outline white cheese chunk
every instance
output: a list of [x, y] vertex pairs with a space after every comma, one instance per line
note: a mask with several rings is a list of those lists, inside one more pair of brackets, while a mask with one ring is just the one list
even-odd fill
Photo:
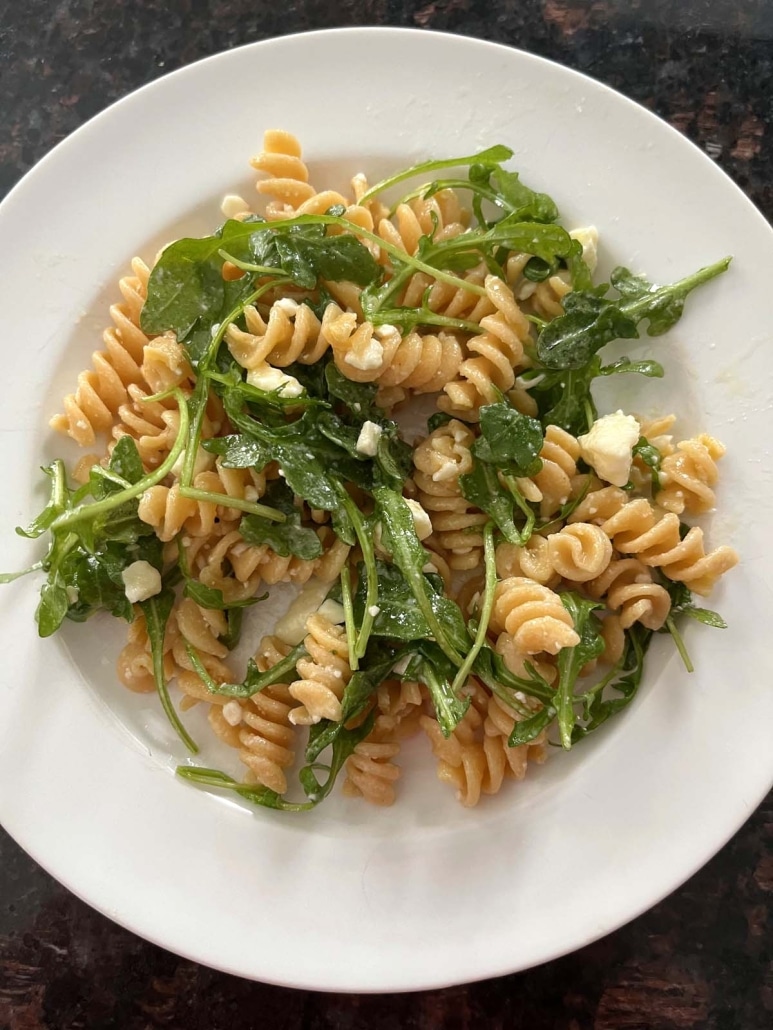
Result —
[[220, 209], [222, 214], [227, 218], [234, 219], [238, 215], [249, 211], [249, 204], [244, 198], [236, 194], [227, 194], [223, 199]]
[[379, 441], [383, 431], [381, 426], [371, 421], [364, 421], [356, 443], [356, 448], [357, 452], [365, 456], [374, 457], [377, 453]]
[[573, 239], [579, 241], [582, 247], [582, 257], [590, 272], [594, 272], [597, 265], [598, 231], [595, 226], [587, 226], [570, 231], [569, 235]]
[[634, 417], [618, 411], [595, 420], [588, 433], [578, 438], [583, 459], [592, 467], [600, 478], [615, 486], [622, 487], [628, 482], [632, 463], [632, 449], [640, 438], [640, 424]]
[[133, 563], [123, 570], [121, 574], [124, 585], [126, 597], [130, 603], [140, 602], [158, 594], [162, 588], [161, 573], [146, 560], [138, 560]]
[[372, 337], [363, 348], [358, 351], [352, 350], [346, 353], [344, 360], [348, 364], [359, 370], [370, 371], [379, 368], [383, 360], [384, 348], [377, 338]]
[[[204, 450], [200, 445], [197, 450], [196, 458], [194, 464], [193, 474], [194, 478], [202, 472], [207, 471], [214, 467], [215, 463], [215, 455]], [[171, 470], [171, 474], [178, 478], [181, 476], [186, 458], [186, 448], [183, 448]]]
[[411, 499], [406, 499], [406, 503], [410, 509], [417, 535], [420, 541], [427, 539], [432, 533], [432, 524], [429, 516], [420, 503]]
[[368, 614], [373, 618], [379, 615], [381, 608], [377, 605], [371, 605], [368, 609]]
[[293, 398], [300, 396], [303, 392], [303, 387], [297, 379], [285, 373], [280, 369], [264, 363], [254, 369], [249, 370], [247, 376], [247, 382], [251, 385], [260, 390], [268, 392], [279, 390], [284, 397]]
[[242, 720], [242, 708], [237, 700], [230, 700], [222, 707], [222, 714], [226, 722], [233, 727], [238, 726]]
[[328, 597], [320, 606], [317, 611], [317, 614], [325, 618], [333, 625], [342, 625], [345, 621], [345, 611], [343, 605]]
[[329, 589], [329, 584], [313, 578], [304, 588], [291, 604], [286, 612], [277, 622], [274, 632], [283, 642], [291, 646], [295, 646], [303, 641], [306, 634], [306, 625], [308, 618], [320, 608]]

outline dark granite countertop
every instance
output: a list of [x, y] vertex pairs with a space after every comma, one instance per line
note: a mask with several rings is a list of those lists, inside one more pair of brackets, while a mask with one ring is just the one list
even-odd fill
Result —
[[[677, 892], [636, 921], [581, 951], [528, 972], [473, 985], [412, 995], [370, 996], [324, 995], [251, 983], [203, 968], [150, 945], [98, 915], [46, 875], [5, 835], [0, 836], [0, 1029], [7, 1030], [179, 1027], [201, 1030], [264, 1028], [525, 1028], [529, 1030], [756, 1030], [773, 1026], [773, 795], [719, 855]], [[260, 0], [29, 0], [14, 4], [0, 2], [0, 195], [56, 143], [105, 106], [165, 72], [222, 49], [292, 31], [356, 24], [416, 26], [477, 36], [521, 47], [588, 73], [651, 108], [692, 139], [726, 170], [770, 219], [773, 214], [773, 2], [761, 0], [342, 0], [336, 5], [316, 0], [293, 0], [280, 6]]]

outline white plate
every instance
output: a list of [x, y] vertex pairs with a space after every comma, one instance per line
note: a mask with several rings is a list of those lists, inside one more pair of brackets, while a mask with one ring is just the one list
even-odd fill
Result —
[[0, 569], [24, 566], [35, 548], [12, 534], [39, 505], [37, 466], [63, 445], [46, 430], [47, 418], [98, 342], [117, 279], [135, 252], [150, 257], [163, 240], [216, 225], [221, 194], [252, 189], [247, 159], [267, 127], [284, 126], [301, 136], [317, 187], [341, 183], [362, 168], [374, 177], [412, 161], [507, 142], [526, 181], [554, 195], [568, 224], [596, 223], [602, 231], [604, 269], [621, 262], [666, 282], [731, 252], [732, 271], [690, 299], [686, 316], [668, 338], [626, 348], [659, 356], [667, 368], [667, 383], [617, 395], [625, 406], [681, 411], [684, 434], [703, 427], [726, 442], [717, 515], [709, 521], [712, 542], [735, 542], [744, 559], [711, 600], [731, 622], [725, 633], [690, 624], [684, 631], [698, 670], [689, 677], [665, 639], [654, 646], [645, 685], [631, 709], [569, 755], [557, 754], [519, 786], [466, 812], [435, 779], [430, 759], [412, 759], [421, 772], [405, 774], [399, 804], [385, 812], [340, 797], [299, 817], [249, 810], [181, 783], [169, 771], [182, 756], [153, 705], [116, 687], [111, 667], [119, 638], [105, 622], [69, 627], [63, 638], [38, 641], [32, 620], [37, 583], [25, 581], [0, 592], [4, 654], [0, 716], [0, 817], [23, 847], [66, 886], [116, 921], [175, 952], [237, 974], [288, 985], [335, 990], [402, 990], [445, 985], [517, 970], [560, 955], [614, 929], [655, 903], [703, 864], [747, 818], [773, 781], [773, 694], [766, 676], [773, 568], [770, 541], [772, 506], [770, 275], [773, 233], [747, 199], [701, 152], [648, 112], [589, 79], [535, 57], [484, 42], [418, 31], [355, 29], [288, 37], [235, 50], [176, 72], [118, 103], [61, 144], [20, 183], [0, 209], [0, 281], [5, 379], [1, 437], [5, 487], [0, 510]]

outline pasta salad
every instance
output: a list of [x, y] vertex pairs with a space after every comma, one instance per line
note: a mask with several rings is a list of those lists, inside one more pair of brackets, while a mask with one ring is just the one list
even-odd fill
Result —
[[[707, 547], [702, 527], [685, 521], [712, 510], [722, 445], [707, 433], [678, 441], [672, 415], [596, 411], [593, 381], [622, 374], [663, 376], [656, 360], [603, 359], [607, 343], [666, 333], [680, 318], [687, 295], [728, 269], [727, 258], [663, 287], [620, 266], [605, 283], [595, 283], [597, 231], [561, 227], [555, 203], [503, 166], [513, 155], [507, 147], [411, 166], [373, 185], [357, 173], [346, 193], [314, 189], [296, 137], [273, 129], [254, 160], [261, 211], [236, 194], [224, 198], [222, 223], [209, 237], [174, 240], [148, 265], [137, 257], [123, 280], [102, 345], [50, 424], [85, 448], [84, 456], [69, 473], [61, 459], [47, 467], [51, 501], [22, 534], [47, 539], [47, 552], [28, 570], [45, 573], [36, 618], [41, 637], [105, 611], [128, 622], [128, 640], [118, 659], [118, 676], [131, 691], [156, 692], [170, 723], [192, 755], [199, 749], [185, 725], [186, 710], [204, 704], [212, 734], [234, 749], [245, 769], [241, 780], [191, 761], [177, 768], [180, 777], [270, 808], [297, 812], [319, 805], [341, 776], [344, 793], [384, 806], [395, 801], [401, 741], [412, 733], [426, 736], [441, 777], [469, 807], [544, 760], [552, 743], [568, 750], [625, 708], [636, 696], [653, 634], [669, 634], [688, 669], [693, 668], [677, 625], [686, 616], [722, 628], [721, 616], [695, 604], [739, 558], [730, 546]], [[298, 585], [298, 595], [243, 670], [228, 661], [251, 609], [280, 581]], [[406, 411], [430, 413], [419, 437], [406, 432]]]

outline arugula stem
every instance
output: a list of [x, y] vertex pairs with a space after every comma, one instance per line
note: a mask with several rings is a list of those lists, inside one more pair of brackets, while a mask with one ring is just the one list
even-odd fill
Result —
[[169, 694], [164, 668], [164, 660], [163, 645], [165, 626], [158, 618], [158, 606], [151, 603], [153, 599], [143, 603], [143, 611], [145, 615], [146, 622], [156, 620], [157, 624], [154, 631], [149, 630], [148, 634], [150, 641], [155, 682], [161, 704], [169, 722], [187, 749], [193, 754], [197, 754], [199, 749], [183, 725], [174, 707]]
[[620, 309], [631, 319], [637, 321], [647, 313], [652, 304], [653, 298], [661, 294], [667, 296], [677, 290], [685, 296], [695, 288], [713, 279], [726, 271], [733, 259], [728, 256], [708, 266], [704, 267], [674, 283], [658, 287], [650, 291], [636, 301], [627, 303], [623, 302], [619, 304]]
[[7, 573], [0, 574], [0, 584], [8, 584], [28, 574], [39, 570], [43, 568], [43, 561], [39, 560], [27, 568], [17, 572]]
[[342, 600], [345, 616], [345, 625], [349, 656], [350, 667], [354, 671], [358, 670], [359, 661], [356, 649], [356, 628], [354, 620], [353, 600], [350, 571], [348, 565], [343, 566], [340, 575], [342, 594]]
[[694, 668], [685, 644], [683, 639], [675, 623], [673, 616], [669, 614], [666, 620], [665, 625], [672, 637], [678, 652], [688, 673], [694, 672]]
[[379, 193], [413, 176], [438, 169], [465, 166], [477, 163], [485, 163], [497, 164], [510, 159], [513, 155], [513, 151], [508, 147], [501, 145], [496, 145], [472, 155], [439, 160], [430, 160], [416, 164], [376, 183], [365, 192], [360, 199], [359, 205], [365, 204]]
[[242, 270], [265, 276], [271, 276], [278, 277], [283, 275], [283, 270], [275, 268], [253, 264], [244, 261], [232, 255], [223, 248], [218, 251], [219, 256]]
[[[485, 289], [458, 276], [445, 272], [426, 263], [384, 240], [379, 236], [360, 227], [342, 217], [331, 215], [303, 215], [281, 221], [282, 228], [312, 224], [335, 225], [345, 228], [355, 236], [367, 239], [375, 243], [401, 264], [412, 266], [415, 270], [424, 272], [433, 278], [481, 296], [487, 295]], [[255, 231], [264, 231], [276, 227], [276, 223], [255, 223]], [[444, 243], [444, 247], [449, 246], [452, 241], [448, 244]]]
[[494, 526], [493, 522], [488, 522], [483, 529], [484, 546], [485, 586], [480, 618], [473, 644], [457, 674], [451, 686], [452, 693], [457, 694], [466, 683], [468, 676], [476, 658], [484, 644], [493, 607], [497, 580], [494, 538]]
[[187, 447], [180, 479], [181, 487], [188, 488], [192, 483], [209, 393], [209, 371], [216, 360], [228, 326], [240, 316], [248, 305], [259, 299], [264, 293], [277, 286], [288, 284], [293, 281], [288, 277], [273, 280], [260, 286], [235, 306], [221, 322], [210, 344], [197, 365], [197, 380], [191, 400], [193, 415], [191, 422], [191, 439]]
[[517, 506], [526, 518], [526, 522], [523, 528], [520, 532], [520, 537], [519, 546], [525, 546], [533, 532], [536, 522], [536, 514], [520, 492], [515, 477], [509, 474], [501, 473], [502, 478], [508, 490], [512, 496]]
[[81, 505], [57, 517], [49, 527], [53, 533], [72, 526], [88, 518], [94, 518], [115, 508], [122, 504], [139, 496], [151, 487], [161, 482], [169, 473], [183, 450], [189, 429], [189, 416], [188, 405], [182, 392], [178, 388], [175, 393], [180, 415], [180, 424], [175, 442], [166, 459], [157, 469], [126, 489], [110, 495], [99, 501]]
[[366, 581], [366, 588], [365, 611], [355, 645], [355, 657], [359, 659], [364, 656], [372, 628], [375, 616], [371, 614], [371, 610], [378, 605], [378, 579], [375, 561], [375, 555], [372, 538], [368, 532], [361, 513], [352, 499], [343, 487], [339, 485], [339, 491], [343, 506], [353, 525], [358, 542], [362, 551], [365, 565]]
[[180, 486], [180, 495], [201, 502], [206, 502], [243, 511], [260, 516], [274, 522], [282, 523], [286, 521], [287, 515], [273, 508], [253, 502], [224, 494], [202, 490], [191, 487]]
[[223, 789], [233, 791], [251, 803], [284, 811], [300, 812], [311, 810], [315, 806], [313, 801], [298, 803], [284, 801], [282, 797], [267, 788], [256, 785], [242, 784], [216, 769], [190, 766], [178, 766], [175, 773], [182, 778], [206, 787]]
[[[433, 311], [425, 303], [421, 308], [399, 307], [385, 309], [380, 305], [377, 311], [368, 312], [368, 320], [377, 325], [390, 324], [395, 323], [399, 325], [411, 324], [434, 325], [445, 328], [451, 328], [474, 334], [481, 334], [486, 330], [478, 323], [439, 314]], [[406, 315], [410, 315], [410, 323], [406, 319]]]

